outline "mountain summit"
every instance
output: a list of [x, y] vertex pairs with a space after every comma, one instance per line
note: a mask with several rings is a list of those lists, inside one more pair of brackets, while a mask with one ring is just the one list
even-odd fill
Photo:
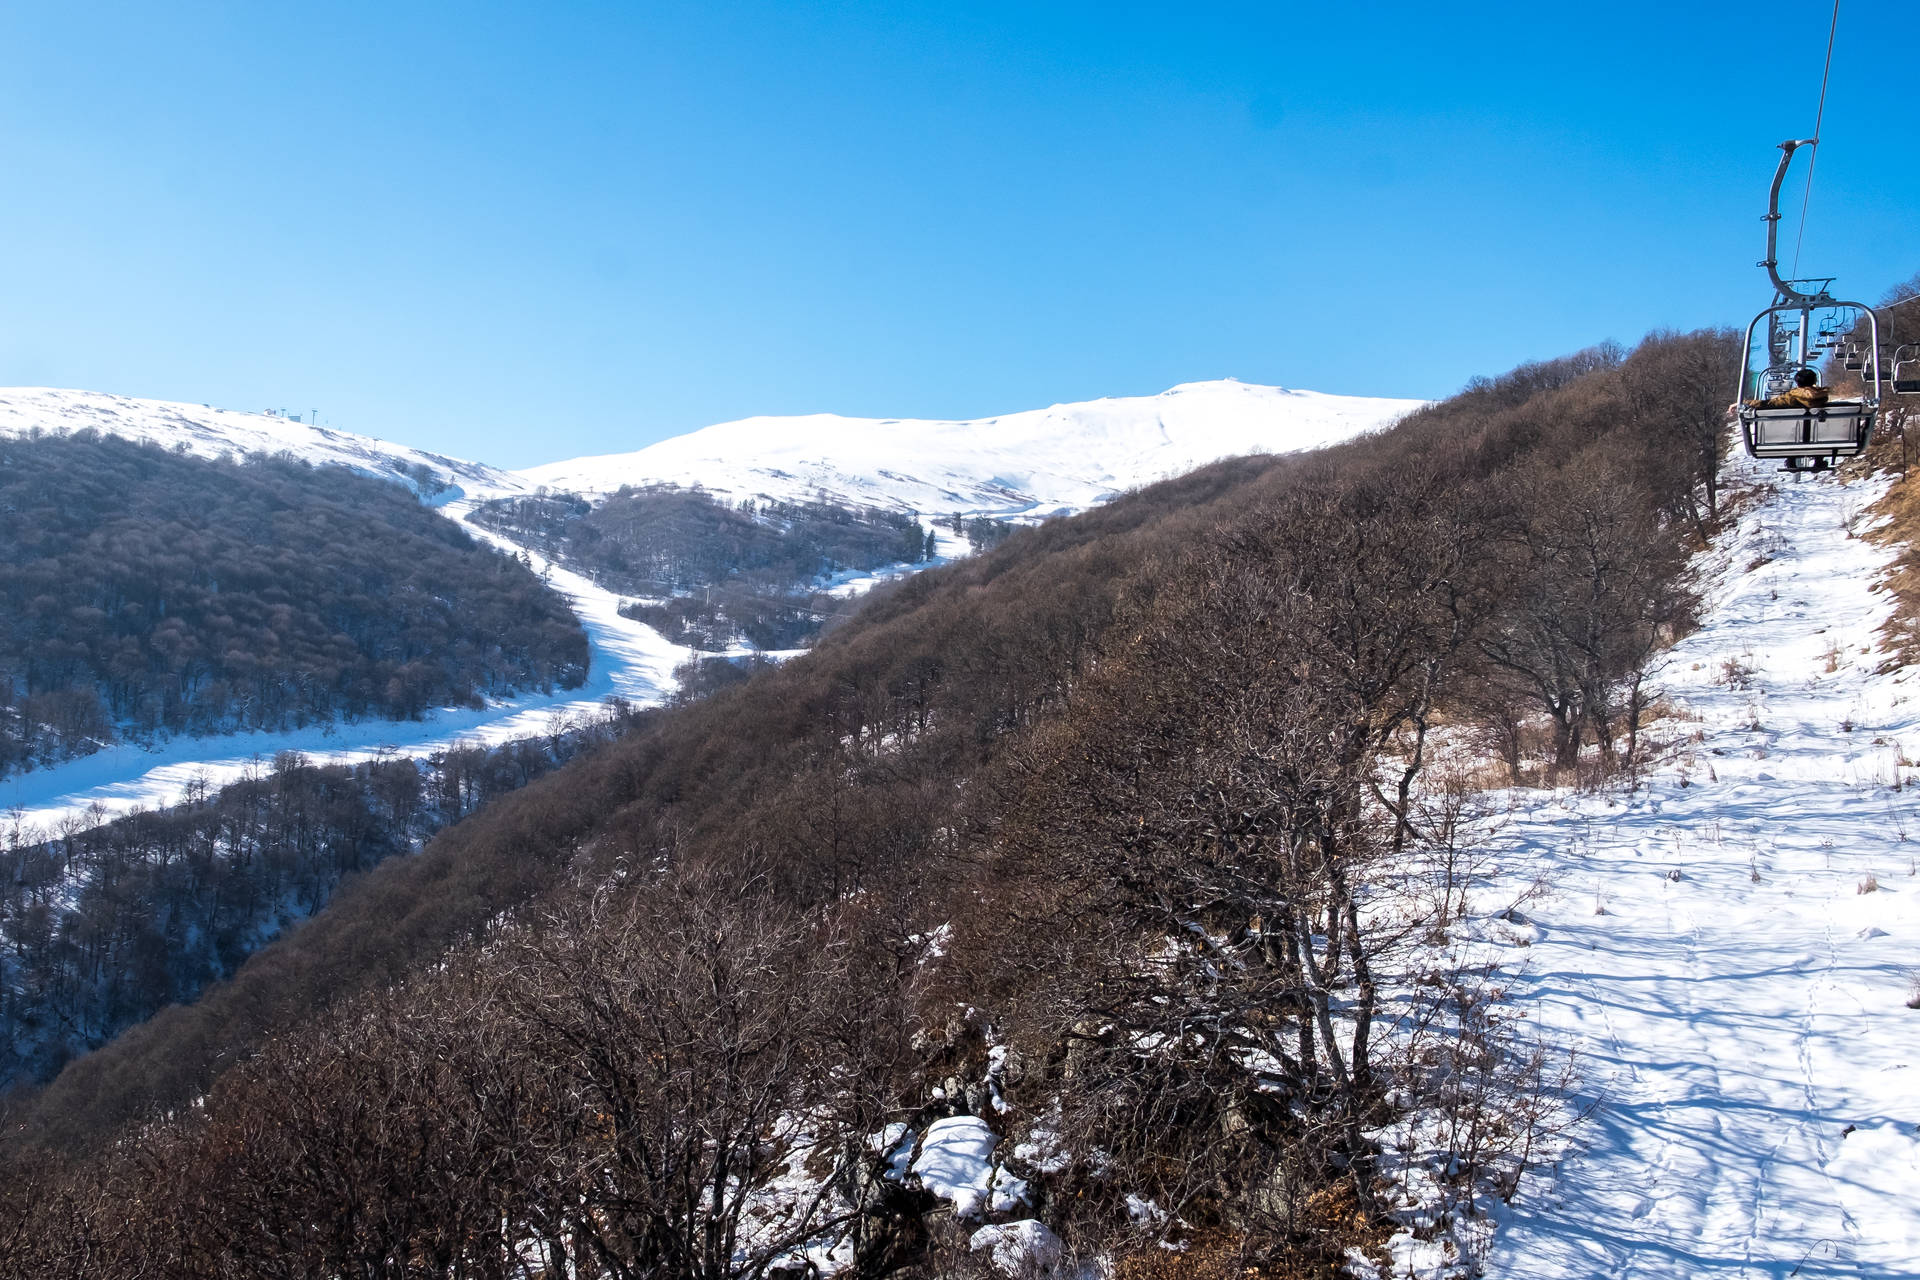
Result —
[[1423, 401], [1341, 396], [1226, 380], [1181, 384], [1154, 396], [1104, 398], [968, 421], [855, 418], [829, 414], [754, 417], [707, 427], [633, 452], [585, 457], [519, 471], [526, 482], [556, 490], [598, 495], [645, 484], [697, 485], [732, 496], [803, 500], [821, 496], [840, 503], [908, 508], [923, 513], [1037, 517], [1085, 509], [1129, 489], [1232, 455], [1313, 449], [1382, 427], [1423, 405]]
[[1037, 518], [1087, 509], [1122, 492], [1232, 455], [1314, 449], [1386, 426], [1425, 403], [1415, 400], [1333, 395], [1225, 380], [1181, 384], [1154, 396], [1112, 397], [967, 421], [859, 418], [830, 414], [755, 417], [713, 425], [633, 451], [553, 462], [514, 472], [273, 415], [59, 388], [0, 388], [0, 437], [87, 429], [209, 457], [286, 453], [318, 465], [335, 464], [405, 484], [435, 504], [465, 496], [481, 500], [540, 487], [598, 498], [628, 485], [672, 484], [739, 498], [814, 499], [919, 512]]

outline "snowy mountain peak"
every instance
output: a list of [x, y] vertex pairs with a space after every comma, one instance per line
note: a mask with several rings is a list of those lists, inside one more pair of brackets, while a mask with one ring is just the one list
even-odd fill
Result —
[[491, 496], [525, 487], [515, 476], [498, 469], [266, 413], [239, 412], [202, 405], [138, 399], [96, 392], [43, 388], [0, 388], [0, 438], [24, 437], [35, 431], [66, 434], [86, 429], [169, 448], [183, 447], [193, 455], [210, 458], [286, 453], [317, 465], [342, 465], [365, 474], [405, 484], [426, 499], [437, 503], [461, 496]]
[[1231, 455], [1313, 449], [1377, 429], [1420, 406], [1421, 401], [1339, 396], [1227, 379], [1182, 383], [1156, 395], [1102, 398], [968, 421], [858, 418], [829, 414], [761, 416], [710, 426], [630, 452], [547, 464], [516, 473], [273, 415], [83, 391], [40, 388], [0, 389], [0, 438], [91, 430], [212, 457], [283, 453], [404, 483], [432, 502], [493, 497], [539, 487], [593, 494], [611, 493], [626, 485], [670, 483], [734, 497], [817, 498], [938, 515], [960, 513], [1031, 519], [1087, 509], [1121, 492]]
[[1421, 406], [1422, 401], [1341, 396], [1224, 380], [1183, 383], [1156, 395], [1106, 398], [965, 421], [855, 418], [829, 414], [754, 417], [711, 426], [634, 451], [547, 464], [517, 473], [528, 484], [591, 494], [651, 483], [694, 484], [725, 495], [801, 499], [822, 496], [845, 503], [906, 508], [929, 514], [959, 513], [1035, 517], [1086, 509], [1120, 492], [1232, 455], [1313, 449], [1380, 428]]

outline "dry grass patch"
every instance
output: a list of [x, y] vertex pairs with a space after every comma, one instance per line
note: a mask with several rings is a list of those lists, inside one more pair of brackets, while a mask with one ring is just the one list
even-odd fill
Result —
[[1920, 473], [1901, 469], [1901, 442], [1881, 434], [1866, 456], [1866, 467], [1899, 472], [1887, 494], [1867, 512], [1874, 524], [1863, 536], [1872, 544], [1898, 549], [1897, 558], [1882, 581], [1896, 602], [1893, 614], [1881, 628], [1881, 644], [1886, 656], [1880, 670], [1885, 674], [1920, 658]]
[[1114, 1280], [1347, 1280], [1346, 1250], [1359, 1248], [1379, 1262], [1387, 1261], [1385, 1245], [1394, 1228], [1385, 1222], [1370, 1222], [1358, 1210], [1351, 1187], [1339, 1183], [1311, 1197], [1307, 1213], [1321, 1229], [1310, 1240], [1281, 1245], [1260, 1258], [1250, 1257], [1246, 1241], [1231, 1231], [1218, 1228], [1197, 1233], [1179, 1250], [1154, 1246], [1114, 1259]]

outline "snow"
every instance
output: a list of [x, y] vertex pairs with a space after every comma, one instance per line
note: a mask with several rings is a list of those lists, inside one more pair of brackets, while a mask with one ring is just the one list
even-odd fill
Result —
[[1488, 938], [1506, 948], [1510, 1001], [1578, 1053], [1594, 1110], [1555, 1173], [1525, 1182], [1492, 1246], [1486, 1274], [1514, 1278], [1920, 1276], [1920, 1012], [1905, 1008], [1910, 973], [1920, 962], [1920, 814], [1909, 792], [1920, 751], [1920, 705], [1908, 671], [1880, 672], [1875, 633], [1891, 607], [1873, 584], [1891, 556], [1858, 537], [1862, 514], [1886, 482], [1783, 476], [1743, 464], [1736, 472], [1763, 491], [1708, 566], [1712, 573], [1706, 624], [1672, 651], [1661, 680], [1699, 734], [1632, 793], [1517, 795], [1486, 901], [1507, 900], [1541, 877], [1554, 892], [1527, 905], [1526, 937]]
[[1137, 1193], [1128, 1192], [1125, 1201], [1128, 1217], [1132, 1222], [1153, 1225], [1164, 1224], [1168, 1219], [1169, 1215], [1154, 1199], [1140, 1197]]
[[[287, 454], [315, 465], [341, 465], [378, 478], [403, 483], [431, 502], [462, 497], [490, 497], [524, 490], [525, 484], [508, 471], [264, 413], [239, 412], [202, 405], [136, 399], [94, 392], [45, 388], [0, 388], [0, 438], [23, 437], [35, 429], [49, 433], [70, 433], [84, 429], [170, 448], [184, 447], [192, 455], [212, 459], [260, 454]], [[437, 479], [438, 487], [422, 485], [406, 472], [423, 469]]]
[[736, 499], [753, 496], [799, 501], [822, 495], [843, 503], [904, 508], [924, 514], [960, 513], [1032, 518], [1084, 510], [1124, 491], [1232, 455], [1320, 448], [1384, 426], [1422, 405], [1423, 401], [1351, 397], [1228, 381], [1186, 383], [1154, 396], [1108, 398], [970, 421], [850, 418], [827, 414], [751, 418], [709, 427], [630, 453], [586, 457], [520, 471], [524, 484], [595, 495], [653, 482], [702, 487]]
[[[49, 831], [66, 822], [88, 827], [138, 808], [154, 809], [178, 803], [197, 779], [215, 788], [248, 776], [279, 751], [299, 751], [315, 764], [341, 764], [398, 755], [422, 758], [456, 746], [493, 746], [523, 738], [545, 736], [600, 715], [610, 697], [645, 706], [662, 701], [674, 689], [672, 670], [696, 651], [672, 644], [650, 627], [619, 615], [620, 596], [531, 552], [532, 567], [566, 598], [588, 635], [591, 654], [588, 680], [579, 688], [532, 695], [478, 709], [441, 707], [418, 721], [371, 721], [315, 726], [303, 730], [173, 738], [154, 751], [123, 743], [82, 758], [0, 780], [0, 810], [31, 827]], [[442, 510], [477, 538], [518, 554], [519, 546], [466, 520], [472, 500], [450, 501]]]
[[975, 1231], [969, 1239], [969, 1250], [976, 1253], [986, 1249], [994, 1266], [1007, 1276], [1018, 1276], [1036, 1271], [1049, 1271], [1059, 1266], [1064, 1258], [1064, 1247], [1058, 1236], [1044, 1224], [1034, 1219], [1024, 1219], [1011, 1222], [986, 1226]]
[[[822, 490], [838, 500], [934, 513], [961, 512], [1035, 517], [1086, 508], [1125, 489], [1232, 453], [1317, 447], [1383, 425], [1422, 402], [1333, 396], [1229, 382], [1184, 384], [1158, 396], [1094, 401], [968, 423], [811, 417], [758, 418], [711, 427], [626, 455], [553, 464], [520, 474], [267, 414], [50, 388], [0, 388], [0, 438], [88, 429], [210, 457], [284, 453], [318, 465], [335, 464], [406, 485], [484, 541], [517, 552], [519, 546], [467, 519], [476, 504], [542, 484], [604, 494], [625, 483], [661, 480], [727, 493], [810, 499]], [[315, 763], [343, 763], [398, 754], [421, 757], [459, 745], [493, 745], [550, 732], [598, 713], [609, 696], [649, 705], [671, 693], [673, 667], [693, 654], [618, 612], [620, 597], [535, 555], [532, 560], [573, 603], [593, 647], [590, 679], [582, 689], [519, 698], [482, 709], [442, 708], [415, 722], [370, 721], [283, 732], [172, 739], [153, 749], [121, 743], [88, 757], [0, 781], [0, 810], [35, 828], [96, 824], [131, 810], [176, 804], [195, 781], [217, 787], [248, 775], [280, 751], [299, 751]], [[917, 568], [903, 565], [836, 579], [825, 588], [845, 599]], [[937, 563], [966, 554], [965, 539], [940, 530]]]
[[894, 1181], [902, 1181], [908, 1172], [918, 1139], [918, 1132], [903, 1123], [889, 1123], [879, 1134], [870, 1137], [869, 1146], [876, 1153], [885, 1156], [887, 1162], [886, 1177]]
[[994, 1173], [992, 1155], [999, 1140], [982, 1120], [972, 1116], [957, 1116], [935, 1120], [929, 1128], [910, 1169], [928, 1192], [953, 1203], [955, 1215], [964, 1221], [979, 1218], [993, 1189]]
[[1036, 1123], [1030, 1127], [1028, 1140], [1015, 1144], [1013, 1156], [1042, 1175], [1059, 1173], [1071, 1166], [1072, 1156], [1063, 1148], [1058, 1131], [1046, 1123]]

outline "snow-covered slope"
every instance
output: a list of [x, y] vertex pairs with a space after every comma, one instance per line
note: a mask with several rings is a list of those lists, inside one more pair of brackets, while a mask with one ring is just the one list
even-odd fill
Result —
[[1504, 869], [1484, 901], [1511, 902], [1538, 881], [1555, 893], [1524, 909], [1533, 929], [1506, 957], [1511, 1001], [1548, 1034], [1575, 1046], [1597, 1108], [1554, 1178], [1528, 1184], [1495, 1241], [1488, 1275], [1530, 1280], [1587, 1280], [1592, 1277], [1920, 1277], [1920, 1011], [1906, 1007], [1920, 962], [1920, 774], [1920, 694], [1907, 671], [1881, 672], [1875, 634], [1891, 605], [1873, 586], [1889, 555], [1856, 536], [1884, 482], [1784, 476], [1740, 464], [1764, 494], [1717, 553], [1705, 625], [1672, 651], [1661, 680], [1697, 735], [1632, 794], [1525, 796], [1502, 837]]
[[262, 413], [245, 413], [199, 405], [136, 399], [94, 392], [41, 388], [0, 388], [0, 438], [24, 436], [33, 431], [68, 433], [84, 429], [172, 448], [183, 446], [194, 455], [208, 457], [287, 453], [317, 465], [339, 464], [376, 477], [404, 483], [430, 501], [443, 502], [462, 496], [488, 497], [524, 487], [513, 475], [495, 468]]
[[753, 418], [715, 425], [632, 452], [546, 464], [519, 473], [525, 482], [589, 495], [647, 483], [695, 484], [728, 495], [802, 499], [821, 493], [840, 502], [907, 508], [924, 514], [977, 513], [1004, 516], [1040, 516], [1086, 509], [1126, 489], [1184, 472], [1222, 457], [1257, 452], [1283, 452], [1321, 447], [1385, 425], [1422, 405], [1421, 401], [1337, 396], [1226, 380], [1184, 384], [1156, 396], [1109, 398], [971, 421], [849, 418], [826, 414]]

